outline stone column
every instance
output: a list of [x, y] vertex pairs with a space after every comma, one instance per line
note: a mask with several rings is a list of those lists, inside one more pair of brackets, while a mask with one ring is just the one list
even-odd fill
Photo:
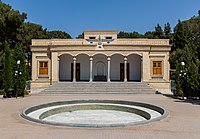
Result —
[[58, 58], [58, 53], [56, 52], [52, 52], [51, 57], [51, 75], [52, 83], [57, 82], [58, 82], [59, 78], [58, 73], [58, 64], [59, 66], [58, 61], [59, 63]]
[[151, 69], [150, 64], [151, 66], [150, 62], [149, 53], [147, 52], [143, 52], [143, 56], [142, 60], [143, 58], [142, 67], [142, 81], [147, 82], [149, 82], [150, 76], [150, 67]]
[[38, 75], [39, 71], [38, 72], [39, 68], [39, 62], [37, 62], [36, 55], [35, 53], [32, 53], [32, 65], [38, 65], [36, 66], [31, 66], [32, 68], [32, 81], [36, 81], [34, 80], [38, 79]]
[[60, 80], [59, 74], [60, 70], [59, 72], [60, 66], [60, 57], [58, 57], [58, 68], [57, 66], [58, 70], [58, 74], [57, 72], [58, 79], [58, 83]]
[[124, 57], [124, 82], [127, 82], [127, 59], [128, 58]]
[[88, 81], [92, 82], [94, 80], [92, 79], [93, 73], [93, 58], [92, 57], [88, 60], [90, 60], [90, 80]]
[[143, 57], [141, 57], [141, 83], [143, 80]]
[[109, 56], [107, 59], [108, 65], [108, 69], [107, 78], [107, 82], [110, 82], [110, 60], [111, 60]]
[[50, 78], [49, 76], [50, 81], [50, 85], [52, 85], [53, 71], [53, 67], [52, 69], [53, 65], [53, 60], [52, 59], [53, 55], [52, 57], [53, 54], [51, 52], [50, 61]]
[[74, 57], [73, 60], [73, 82], [76, 82], [76, 57]]

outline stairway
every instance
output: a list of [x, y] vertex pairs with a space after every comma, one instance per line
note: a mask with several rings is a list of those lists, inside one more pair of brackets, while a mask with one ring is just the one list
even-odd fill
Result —
[[155, 94], [155, 90], [152, 89], [147, 83], [141, 82], [125, 82], [127, 83], [121, 82], [80, 82], [75, 82], [77, 83], [69, 82], [58, 82], [60, 83], [56, 83], [50, 86], [46, 89], [43, 91], [39, 93], [42, 94], [50, 94], [48, 95], [65, 94]]

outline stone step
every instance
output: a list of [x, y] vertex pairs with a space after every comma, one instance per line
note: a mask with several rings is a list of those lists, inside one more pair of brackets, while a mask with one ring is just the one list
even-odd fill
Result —
[[147, 85], [142, 83], [140, 84], [128, 84], [122, 83], [123, 84], [116, 83], [118, 84], [112, 84], [108, 83], [104, 84], [100, 83], [101, 84], [95, 83], [97, 84], [92, 83], [90, 84], [86, 83], [88, 84], [84, 83], [80, 84], [81, 83], [73, 83], [75, 84], [69, 83], [64, 83], [66, 84], [62, 83], [58, 83], [56, 84], [51, 86], [48, 88], [61, 87], [66, 87], [64, 86], [69, 87], [76, 87], [74, 86], [79, 87], [108, 87], [106, 86], [111, 87], [146, 87]]
[[142, 92], [151, 91], [152, 93], [152, 90], [148, 89], [144, 90], [146, 89], [140, 90], [136, 90], [138, 89], [133, 90], [135, 89], [129, 90], [124, 90], [126, 89], [122, 90], [118, 91], [120, 90], [91, 90], [87, 89], [85, 90], [46, 90], [42, 92], [82, 92], [80, 91], [85, 92]]
[[85, 94], [101, 94], [99, 95], [104, 94], [114, 94], [118, 95], [129, 94], [156, 94], [153, 92], [122, 92], [124, 93], [120, 92], [58, 92], [54, 93], [48, 92], [41, 92], [43, 93], [39, 93], [39, 95], [67, 95], [80, 94], [84, 95]]
[[113, 89], [118, 88], [122, 89], [127, 88], [125, 89], [130, 89], [134, 88], [135, 89], [139, 89], [144, 88], [142, 89], [147, 89], [150, 87], [147, 86], [143, 86], [145, 87], [141, 86], [140, 87], [138, 86], [134, 87], [133, 85], [133, 87], [127, 86], [129, 87], [123, 86], [125, 87], [116, 87], [118, 86], [114, 87], [112, 86], [108, 86], [104, 87], [106, 86], [95, 87], [94, 85], [94, 87], [90, 86], [92, 87], [85, 86], [81, 87], [83, 86], [73, 86], [75, 87], [69, 86], [70, 87], [64, 86], [66, 87], [55, 87], [47, 88], [51, 90], [52, 89], [56, 89], [56, 90], [61, 88], [66, 89], [74, 89], [72, 88], [79, 89], [86, 89], [84, 88], [93, 89]]
[[50, 86], [39, 94], [46, 94], [56, 94], [63, 94], [61, 95], [68, 94], [155, 94], [155, 90], [154, 90], [147, 85], [146, 83], [140, 82], [126, 82], [128, 83], [120, 82], [109, 82], [111, 83], [103, 82], [91, 82], [93, 83], [87, 82], [78, 82], [74, 83], [70, 82], [58, 82], [60, 83], [56, 83]]

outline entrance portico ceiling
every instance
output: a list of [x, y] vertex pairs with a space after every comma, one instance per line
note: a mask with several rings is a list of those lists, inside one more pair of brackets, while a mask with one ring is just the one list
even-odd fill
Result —
[[104, 55], [108, 57], [112, 57], [112, 56], [117, 54], [118, 55], [123, 55], [121, 56], [128, 57], [128, 56], [133, 54], [136, 55], [140, 55], [138, 56], [142, 57], [142, 53], [136, 52], [75, 52], [77, 51], [73, 52], [69, 51], [71, 52], [60, 52], [58, 53], [58, 57], [60, 57], [62, 55], [66, 54], [70, 55], [74, 57], [77, 57], [79, 55], [83, 55], [81, 54], [86, 55], [90, 57], [94, 57], [96, 55], [100, 54]]

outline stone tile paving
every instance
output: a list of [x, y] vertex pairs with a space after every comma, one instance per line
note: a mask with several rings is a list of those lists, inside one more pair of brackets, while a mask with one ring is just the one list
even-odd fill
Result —
[[[29, 97], [14, 99], [16, 98], [6, 99], [0, 99], [0, 138], [5, 139], [46, 139], [44, 138], [53, 139], [63, 139], [61, 138], [70, 139], [180, 139], [200, 139], [200, 107], [199, 103], [196, 104], [185, 102], [160, 95], [74, 95], [52, 96], [39, 96], [36, 95], [32, 96], [27, 96]], [[168, 110], [170, 114], [168, 117], [160, 121], [155, 122], [144, 125], [134, 126], [119, 128], [84, 128], [62, 127], [53, 126], [47, 125], [43, 125], [27, 121], [19, 117], [19, 113], [28, 107], [44, 103], [65, 100], [75, 100], [77, 99], [112, 99], [145, 102], [161, 106]]]

